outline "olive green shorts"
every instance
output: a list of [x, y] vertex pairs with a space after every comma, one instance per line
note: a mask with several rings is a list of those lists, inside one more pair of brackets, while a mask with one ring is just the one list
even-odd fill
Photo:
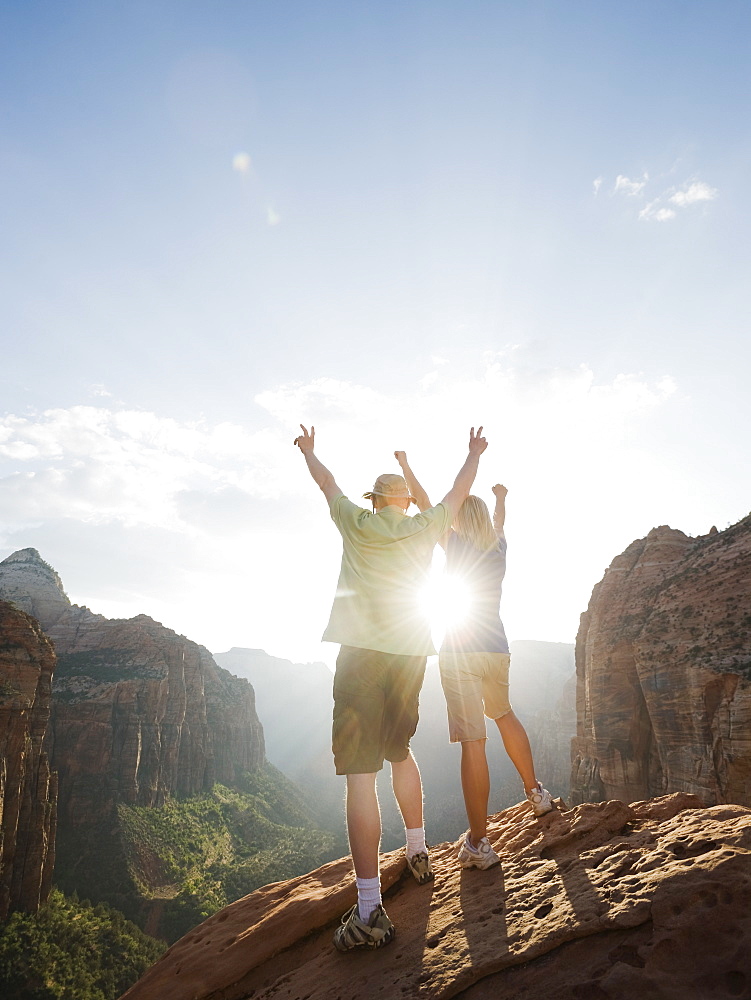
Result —
[[463, 742], [486, 738], [485, 717], [496, 720], [512, 711], [509, 699], [509, 676], [510, 654], [472, 652], [466, 653], [440, 653], [439, 660], [440, 677], [447, 704], [450, 742]]
[[342, 646], [337, 659], [334, 683], [334, 700], [332, 744], [337, 774], [373, 773], [382, 770], [384, 759], [394, 762], [404, 761], [409, 754], [409, 742], [417, 727], [419, 694], [424, 678], [426, 657], [391, 654], [357, 647]]

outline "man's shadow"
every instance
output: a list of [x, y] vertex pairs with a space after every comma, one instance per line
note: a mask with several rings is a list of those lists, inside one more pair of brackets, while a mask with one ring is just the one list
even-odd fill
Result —
[[492, 950], [500, 960], [508, 954], [508, 934], [506, 910], [507, 905], [505, 881], [502, 863], [485, 870], [473, 869], [463, 869], [460, 875], [460, 910], [463, 929], [466, 940], [470, 964], [478, 964], [481, 957], [487, 959], [490, 940]]

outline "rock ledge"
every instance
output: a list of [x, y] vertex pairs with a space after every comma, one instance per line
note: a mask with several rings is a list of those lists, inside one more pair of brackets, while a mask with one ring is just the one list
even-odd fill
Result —
[[747, 904], [751, 887], [751, 810], [735, 804], [703, 808], [696, 795], [676, 794], [628, 805], [618, 800], [585, 804], [535, 820], [525, 803], [496, 814], [489, 828], [489, 839], [501, 857], [501, 865], [485, 872], [460, 870], [455, 862], [456, 844], [446, 843], [432, 849], [437, 880], [419, 888], [406, 871], [401, 851], [382, 858], [386, 908], [397, 928], [397, 940], [382, 951], [341, 955], [333, 949], [330, 938], [339, 918], [355, 898], [349, 858], [341, 859], [300, 878], [267, 886], [214, 915], [179, 941], [124, 996], [131, 1000], [325, 1000], [361, 998], [527, 998], [604, 1000], [637, 996], [681, 1000], [705, 996], [748, 996], [751, 989], [751, 912]]

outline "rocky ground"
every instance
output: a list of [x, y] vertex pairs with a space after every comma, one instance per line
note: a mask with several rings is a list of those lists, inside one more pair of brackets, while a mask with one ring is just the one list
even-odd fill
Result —
[[341, 859], [299, 878], [268, 886], [220, 911], [180, 940], [125, 996], [130, 1000], [329, 1000], [462, 997], [468, 1000], [535, 998], [695, 1000], [751, 996], [751, 809], [730, 804], [703, 808], [697, 797], [681, 793], [629, 805], [617, 800], [582, 804], [535, 820], [526, 804], [509, 808], [492, 818], [488, 837], [501, 857], [501, 865], [485, 872], [460, 870], [455, 863], [456, 845], [447, 842], [433, 849], [436, 882], [421, 888], [410, 878], [400, 851], [382, 857], [386, 907], [397, 928], [397, 939], [383, 950], [339, 954], [330, 939], [339, 917], [355, 899], [349, 859]]

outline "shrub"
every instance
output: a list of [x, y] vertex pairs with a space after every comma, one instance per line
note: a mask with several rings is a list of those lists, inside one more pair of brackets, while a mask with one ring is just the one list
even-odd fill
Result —
[[120, 913], [105, 904], [91, 905], [53, 890], [49, 900], [36, 914], [14, 913], [0, 930], [0, 994], [4, 1000], [115, 1000], [133, 984], [162, 954], [166, 945], [149, 937]]

